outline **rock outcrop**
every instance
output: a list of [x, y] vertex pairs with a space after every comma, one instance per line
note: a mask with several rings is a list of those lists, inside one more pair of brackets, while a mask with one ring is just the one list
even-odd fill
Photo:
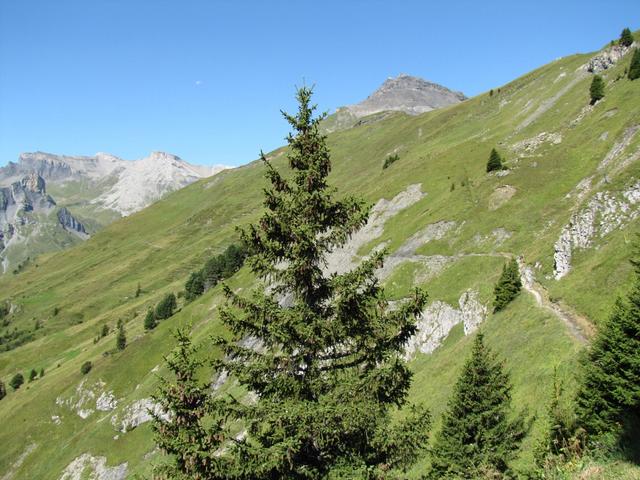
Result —
[[62, 207], [57, 213], [57, 217], [60, 224], [65, 230], [73, 232], [80, 235], [81, 237], [85, 238], [89, 237], [83, 224], [76, 219], [66, 207]]
[[640, 216], [640, 181], [619, 193], [605, 191], [596, 193], [584, 208], [573, 214], [568, 224], [563, 228], [559, 238], [554, 245], [554, 276], [558, 281], [570, 271], [572, 254], [575, 249], [585, 249], [593, 246], [594, 239], [598, 237], [602, 238], [613, 231], [622, 227]]
[[414, 357], [417, 352], [428, 354], [432, 353], [439, 346], [455, 326], [462, 322], [465, 336], [471, 333], [487, 318], [489, 308], [478, 300], [478, 292], [474, 290], [467, 290], [458, 299], [459, 309], [441, 301], [434, 301], [423, 311], [417, 322], [417, 332], [409, 341], [405, 348], [405, 358], [408, 360]]
[[65, 469], [62, 473], [59, 480], [80, 480], [85, 478], [89, 478], [95, 480], [123, 480], [127, 477], [128, 463], [126, 462], [113, 467], [108, 467], [106, 457], [102, 456], [94, 456], [89, 453], [84, 453], [72, 461]]
[[593, 73], [597, 73], [612, 67], [632, 49], [635, 44], [629, 47], [617, 44], [607, 48], [593, 57], [584, 65], [580, 69]]

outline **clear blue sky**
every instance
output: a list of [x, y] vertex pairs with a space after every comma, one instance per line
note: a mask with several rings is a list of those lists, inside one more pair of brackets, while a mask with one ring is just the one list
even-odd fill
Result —
[[626, 27], [640, 28], [640, 5], [638, 0], [616, 1], [399, 1], [286, 1], [40, 0], [0, 0], [0, 165], [17, 158], [20, 152], [40, 150], [56, 153], [90, 155], [102, 150], [127, 159], [141, 158], [156, 149], [173, 153], [192, 163], [238, 165], [256, 158], [260, 149], [269, 150], [281, 145], [288, 130], [278, 111], [293, 108], [294, 85], [316, 84], [316, 100], [324, 111], [362, 100], [389, 76], [405, 73], [420, 76], [471, 96], [500, 85], [558, 57], [598, 49]]

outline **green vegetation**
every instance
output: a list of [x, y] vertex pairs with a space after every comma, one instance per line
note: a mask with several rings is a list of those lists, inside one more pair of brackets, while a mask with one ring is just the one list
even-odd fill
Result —
[[601, 76], [597, 75], [594, 75], [592, 82], [590, 86], [590, 95], [591, 101], [589, 102], [593, 105], [600, 100], [605, 96], [604, 90], [605, 86], [604, 82]]
[[120, 322], [119, 320], [117, 328], [116, 345], [116, 349], [121, 351], [125, 349], [127, 344], [127, 342], [124, 324], [121, 320]]
[[494, 295], [493, 308], [494, 313], [503, 309], [518, 295], [522, 287], [519, 268], [517, 261], [515, 258], [506, 263], [503, 267], [502, 273], [494, 289]]
[[[387, 267], [401, 262], [382, 283], [391, 299], [403, 302], [417, 285], [429, 292], [430, 304], [459, 309], [461, 296], [468, 290], [475, 291], [482, 306], [491, 309], [494, 289], [504, 265], [504, 255], [521, 257], [532, 270], [541, 290], [555, 306], [598, 326], [605, 325], [618, 295], [627, 292], [634, 274], [628, 263], [632, 240], [640, 225], [639, 220], [626, 219], [609, 233], [593, 236], [591, 247], [573, 250], [570, 272], [560, 280], [553, 279], [554, 247], [564, 227], [598, 194], [619, 198], [640, 176], [640, 163], [631, 161], [640, 146], [638, 132], [625, 144], [626, 132], [640, 123], [640, 107], [637, 82], [613, 81], [607, 87], [606, 100], [595, 109], [585, 109], [591, 77], [579, 70], [594, 54], [565, 56], [497, 89], [492, 99], [483, 94], [454, 106], [416, 116], [394, 113], [327, 136], [333, 166], [328, 180], [343, 194], [358, 194], [370, 205], [391, 203], [396, 212], [380, 228], [379, 236], [360, 248], [357, 255], [367, 255], [383, 242], [390, 254]], [[0, 276], [0, 304], [11, 304], [11, 313], [0, 321], [0, 337], [28, 335], [26, 342], [8, 352], [0, 345], [0, 377], [8, 387], [14, 372], [28, 373], [33, 366], [45, 367], [47, 376], [0, 401], [0, 471], [9, 472], [31, 444], [38, 445], [16, 471], [14, 478], [59, 479], [66, 466], [85, 453], [106, 458], [109, 469], [127, 462], [127, 477], [151, 478], [152, 466], [168, 460], [155, 450], [150, 421], [124, 433], [116, 431], [108, 418], [121, 416], [133, 403], [150, 398], [157, 388], [158, 376], [171, 377], [162, 360], [177, 344], [171, 332], [186, 326], [199, 355], [221, 355], [209, 338], [224, 334], [218, 308], [225, 301], [221, 282], [184, 306], [167, 322], [160, 322], [151, 335], [144, 335], [143, 314], [168, 293], [182, 291], [189, 275], [238, 239], [235, 227], [257, 223], [263, 212], [264, 164], [255, 162], [183, 188], [146, 209], [110, 225], [85, 242], [61, 253], [40, 256], [18, 275]], [[510, 465], [519, 476], [539, 474], [534, 453], [549, 429], [548, 413], [556, 368], [564, 410], [574, 413], [575, 398], [579, 355], [584, 346], [550, 308], [539, 306], [533, 296], [524, 290], [506, 308], [482, 320], [485, 343], [503, 359], [512, 383], [512, 405], [527, 409], [536, 420]], [[460, 322], [431, 354], [416, 353], [409, 365], [413, 377], [407, 401], [424, 404], [432, 414], [434, 432], [439, 430], [446, 405], [473, 342]], [[594, 480], [635, 479], [640, 474], [637, 462], [603, 453], [584, 455], [546, 478]], [[87, 388], [100, 379], [119, 401], [116, 410], [83, 418], [55, 400], [71, 401], [83, 379]], [[418, 259], [402, 261], [407, 240], [442, 221], [456, 222], [443, 236], [421, 245], [415, 255], [442, 257], [444, 264], [427, 267]], [[260, 285], [246, 265], [223, 282], [243, 298]], [[122, 318], [128, 339], [126, 350], [113, 354], [116, 334], [96, 343], [92, 342], [104, 325], [114, 326]], [[486, 174], [487, 151], [493, 146], [510, 161], [506, 177]], [[406, 207], [391, 200], [414, 184], [426, 195]], [[401, 479], [416, 480], [427, 474], [431, 459], [425, 454]], [[384, 153], [402, 151], [402, 167], [380, 171]], [[606, 79], [626, 75], [632, 52], [606, 71]], [[286, 147], [266, 154], [275, 169], [286, 172]], [[562, 136], [560, 144], [544, 140], [527, 150], [517, 146], [536, 138], [543, 132]], [[496, 210], [490, 200], [508, 184], [516, 193]], [[249, 401], [243, 389], [228, 381], [220, 391]], [[206, 363], [194, 377], [202, 384], [211, 384], [212, 370]], [[599, 165], [619, 143], [622, 149], [603, 170]], [[90, 359], [94, 370], [86, 377], [79, 377], [80, 365]], [[591, 187], [577, 196], [577, 184], [592, 177]], [[144, 286], [144, 295], [134, 298], [138, 283]], [[61, 417], [61, 425], [51, 423], [53, 414]], [[53, 306], [60, 306], [60, 315], [52, 317]], [[34, 331], [35, 320], [42, 320], [42, 328]]]
[[157, 322], [154, 311], [151, 307], [149, 307], [146, 314], [144, 321], [144, 329], [147, 331], [152, 330], [157, 326]]
[[[298, 89], [299, 110], [296, 116], [283, 114], [295, 133], [288, 136], [291, 177], [286, 179], [262, 156], [271, 187], [265, 190], [265, 213], [258, 223], [243, 230], [241, 236], [250, 249], [249, 266], [258, 278], [275, 280], [273, 291], [255, 290], [250, 297], [237, 295], [227, 286], [223, 287], [229, 303], [220, 314], [232, 337], [219, 336], [215, 341], [225, 355], [213, 362], [217, 373], [227, 372], [260, 401], [245, 403], [235, 399], [201, 400], [202, 387], [193, 383], [193, 377], [183, 371], [197, 367], [190, 345], [183, 340], [169, 366], [176, 374], [176, 387], [161, 389], [159, 397], [162, 408], [191, 413], [178, 424], [155, 417], [158, 442], [172, 451], [171, 476], [202, 478], [354, 478], [387, 476], [388, 470], [406, 471], [426, 445], [430, 416], [422, 409], [415, 406], [403, 420], [392, 423], [390, 414], [394, 406], [405, 406], [411, 375], [400, 356], [405, 342], [415, 331], [415, 319], [426, 303], [426, 296], [418, 290], [397, 310], [386, 309], [384, 294], [375, 280], [375, 270], [382, 265], [383, 253], [375, 253], [350, 273], [328, 276], [323, 273], [323, 257], [364, 225], [368, 215], [362, 201], [348, 196], [336, 201], [326, 179], [332, 166], [324, 137], [318, 132], [322, 118], [313, 118], [310, 88]], [[221, 461], [212, 461], [222, 440], [232, 437], [230, 428], [236, 421], [247, 428], [248, 441], [229, 445]], [[266, 348], [258, 350], [243, 343], [252, 337]], [[291, 296], [291, 307], [278, 305], [278, 297]]]
[[486, 168], [487, 173], [500, 170], [503, 168], [502, 159], [500, 155], [494, 147], [490, 153]]
[[517, 415], [515, 419], [511, 419], [511, 386], [510, 381], [501, 364], [489, 348], [485, 346], [483, 334], [477, 333], [470, 358], [465, 364], [454, 389], [453, 396], [443, 417], [441, 430], [437, 435], [432, 453], [432, 463], [430, 478], [436, 479], [453, 478], [502, 478], [509, 470], [509, 466], [526, 433], [523, 414]]
[[610, 318], [600, 330], [582, 364], [584, 374], [577, 398], [577, 409], [578, 423], [590, 435], [595, 438], [607, 433], [616, 432], [620, 429], [628, 431], [637, 430], [640, 419], [640, 262], [635, 262], [635, 280], [633, 288], [626, 298], [617, 300]]
[[0, 382], [0, 400], [2, 400], [6, 395], [6, 388], [5, 384], [1, 381]]
[[628, 71], [628, 79], [633, 80], [640, 78], [640, 49], [636, 48], [634, 50], [630, 65]]
[[383, 170], [386, 169], [399, 160], [399, 155], [397, 154], [394, 154], [387, 156], [383, 164]]
[[91, 361], [85, 361], [81, 366], [80, 370], [82, 375], [85, 375], [89, 373], [93, 367], [93, 365]]
[[187, 301], [193, 300], [203, 294], [205, 290], [204, 276], [202, 271], [196, 271], [191, 273], [185, 285], [185, 297]]
[[157, 305], [155, 309], [154, 315], [156, 320], [162, 320], [170, 318], [174, 313], [177, 306], [176, 296], [172, 293], [167, 293], [163, 298]]
[[633, 34], [629, 28], [624, 28], [621, 33], [619, 41], [620, 45], [627, 47], [631, 46], [633, 44], [634, 40]]
[[34, 381], [37, 377], [37, 371], [34, 369], [33, 368], [30, 372], [29, 377], [29, 382], [30, 382]]
[[12, 378], [10, 382], [10, 386], [12, 387], [14, 391], [19, 389], [22, 384], [24, 383], [24, 376], [20, 373], [16, 373]]

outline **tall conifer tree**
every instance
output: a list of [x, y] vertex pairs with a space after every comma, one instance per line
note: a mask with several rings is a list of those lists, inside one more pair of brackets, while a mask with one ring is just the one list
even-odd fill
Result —
[[627, 297], [618, 299], [608, 321], [599, 331], [593, 342], [588, 355], [583, 362], [583, 378], [577, 396], [577, 413], [580, 425], [593, 437], [604, 433], [617, 431], [620, 426], [625, 427], [640, 419], [640, 255], [636, 255], [634, 262], [635, 272], [634, 284]]
[[471, 357], [467, 361], [455, 386], [453, 396], [443, 417], [442, 429], [437, 436], [432, 453], [432, 467], [429, 478], [438, 479], [502, 478], [505, 473], [509, 471], [509, 463], [515, 454], [525, 433], [524, 420], [521, 414], [514, 420], [510, 420], [511, 387], [509, 378], [502, 366], [495, 356], [485, 345], [482, 333], [478, 333], [474, 342]]
[[[215, 340], [224, 355], [213, 363], [217, 371], [228, 375], [255, 395], [256, 401], [230, 401], [217, 403], [214, 411], [208, 413], [214, 424], [236, 422], [246, 430], [246, 439], [227, 442], [222, 455], [234, 465], [227, 478], [280, 479], [375, 478], [410, 466], [426, 446], [429, 416], [422, 408], [412, 407], [403, 420], [391, 421], [391, 409], [404, 406], [412, 375], [402, 359], [403, 346], [415, 331], [415, 319], [425, 305], [427, 295], [418, 290], [397, 309], [390, 309], [374, 272], [382, 265], [384, 254], [378, 251], [352, 271], [339, 275], [326, 272], [325, 257], [367, 222], [368, 210], [359, 199], [348, 197], [339, 198], [326, 181], [331, 168], [329, 151], [318, 127], [323, 116], [314, 117], [310, 88], [298, 89], [299, 110], [296, 115], [283, 114], [293, 130], [288, 139], [290, 175], [281, 175], [262, 154], [270, 187], [265, 190], [265, 213], [258, 223], [242, 231], [243, 242], [250, 248], [248, 262], [255, 275], [269, 283], [269, 288], [259, 288], [249, 297], [240, 296], [224, 286], [229, 303], [220, 314], [232, 336]], [[183, 405], [170, 392], [163, 404], [174, 409]], [[172, 451], [178, 461], [190, 451], [185, 443]], [[194, 443], [202, 442], [197, 433]]]

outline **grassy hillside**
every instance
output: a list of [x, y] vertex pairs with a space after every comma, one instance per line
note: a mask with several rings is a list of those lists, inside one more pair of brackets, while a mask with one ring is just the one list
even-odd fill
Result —
[[[565, 312], [570, 320], [585, 319], [596, 326], [604, 320], [617, 295], [627, 288], [631, 271], [628, 263], [633, 237], [639, 230], [640, 205], [627, 200], [629, 214], [618, 213], [611, 232], [603, 228], [606, 219], [598, 218], [589, 247], [573, 251], [570, 272], [559, 280], [554, 279], [554, 247], [573, 214], [579, 214], [599, 194], [619, 199], [640, 180], [640, 136], [632, 129], [640, 123], [640, 84], [622, 77], [631, 55], [603, 73], [606, 97], [588, 108], [591, 74], [580, 69], [594, 54], [562, 58], [501, 87], [449, 108], [413, 117], [398, 113], [328, 136], [333, 160], [332, 182], [341, 192], [358, 194], [373, 204], [382, 198], [391, 199], [416, 184], [425, 195], [388, 218], [381, 233], [358, 246], [361, 256], [384, 241], [392, 255], [429, 225], [449, 221], [453, 226], [438, 238], [416, 246], [417, 261], [401, 260], [385, 280], [391, 298], [402, 298], [414, 284], [426, 288], [432, 302], [442, 301], [456, 308], [464, 291], [476, 291], [481, 304], [490, 305], [493, 287], [507, 256], [521, 256], [536, 277], [536, 287], [551, 303], [540, 305], [526, 290], [502, 313], [488, 316], [482, 325], [488, 342], [504, 359], [514, 382], [514, 401], [538, 417], [516, 464], [522, 472], [531, 466], [533, 447], [540, 433], [555, 367], [571, 386], [577, 356], [584, 344], [549, 305]], [[66, 467], [83, 454], [106, 458], [107, 468], [127, 463], [128, 475], [147, 474], [157, 458], [148, 422], [126, 432], [117, 430], [128, 407], [154, 392], [157, 374], [163, 374], [162, 357], [172, 346], [171, 330], [180, 324], [191, 324], [196, 339], [203, 342], [220, 327], [216, 307], [222, 300], [219, 286], [211, 290], [148, 334], [141, 329], [145, 310], [168, 292], [181, 290], [188, 275], [235, 239], [235, 227], [255, 220], [260, 212], [264, 168], [256, 162], [185, 187], [146, 209], [110, 225], [88, 241], [65, 252], [43, 256], [18, 275], [0, 278], [0, 299], [13, 307], [0, 332], [33, 333], [34, 340], [0, 354], [0, 377], [7, 385], [13, 373], [45, 368], [45, 376], [18, 389], [0, 402], [1, 441], [0, 470], [11, 478], [59, 479]], [[472, 340], [458, 324], [433, 354], [418, 353], [412, 361], [415, 377], [411, 397], [429, 405], [436, 419], [443, 409]], [[129, 346], [114, 354], [115, 334], [93, 341], [105, 323], [113, 330], [119, 318], [125, 322]], [[491, 147], [496, 147], [506, 160], [505, 176], [485, 173], [485, 167]], [[607, 478], [607, 471], [616, 472], [616, 478], [639, 478], [639, 468], [620, 462], [589, 478]], [[250, 289], [254, 280], [244, 268], [229, 281], [233, 288]], [[114, 411], [96, 411], [96, 400], [107, 391], [118, 401]], [[283, 148], [270, 154], [276, 167], [286, 165]], [[400, 159], [387, 169], [381, 169], [386, 156], [396, 152]], [[80, 365], [89, 359], [95, 365], [87, 376], [80, 375]], [[86, 419], [77, 414], [81, 409], [94, 410]], [[415, 477], [426, 467], [426, 459], [412, 473]], [[443, 257], [445, 264], [435, 269], [433, 259]], [[589, 176], [591, 187], [577, 187]], [[134, 296], [138, 283], [143, 294]]]

